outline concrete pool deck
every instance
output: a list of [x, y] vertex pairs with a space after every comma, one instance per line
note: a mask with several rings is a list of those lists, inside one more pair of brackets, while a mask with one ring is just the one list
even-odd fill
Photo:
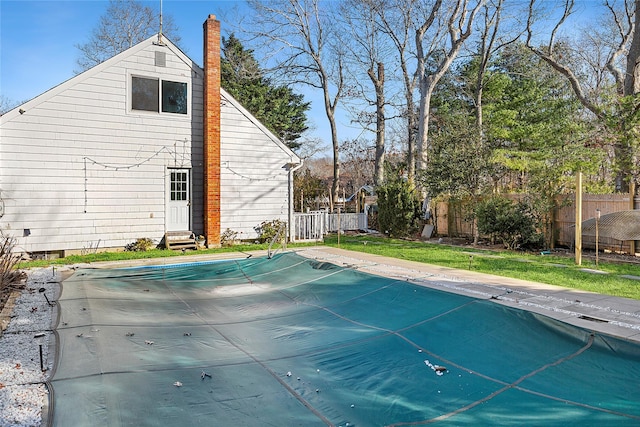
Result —
[[[407, 281], [432, 288], [477, 298], [488, 299], [500, 304], [541, 314], [581, 328], [630, 340], [636, 342], [640, 342], [640, 300], [616, 297], [580, 290], [481, 273], [470, 270], [463, 270], [386, 257], [324, 246], [315, 246], [291, 250], [302, 256], [377, 275], [399, 280]], [[264, 256], [268, 251], [253, 251], [251, 252], [232, 252], [220, 254], [191, 255], [172, 258], [150, 259], [132, 261], [93, 263], [86, 266], [92, 268], [114, 268], [132, 266], [173, 264], [228, 259], [237, 259], [239, 254], [250, 256]]]

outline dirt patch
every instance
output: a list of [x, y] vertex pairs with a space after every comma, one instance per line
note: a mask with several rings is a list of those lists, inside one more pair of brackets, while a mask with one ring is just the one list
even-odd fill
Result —
[[3, 331], [8, 327], [15, 302], [15, 300], [19, 297], [21, 292], [26, 286], [26, 280], [20, 280], [22, 281], [8, 285], [4, 285], [0, 287], [0, 335], [2, 335]]
[[25, 288], [26, 284], [26, 276], [24, 273], [20, 273], [20, 275], [18, 276], [10, 283], [5, 284], [5, 283], [0, 284], [0, 313], [3, 310], [7, 302], [12, 294], [16, 291], [20, 291]]

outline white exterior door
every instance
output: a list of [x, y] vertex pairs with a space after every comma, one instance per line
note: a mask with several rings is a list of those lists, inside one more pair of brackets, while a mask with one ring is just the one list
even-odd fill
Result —
[[166, 225], [167, 231], [183, 231], [190, 230], [190, 218], [191, 214], [190, 207], [190, 200], [191, 196], [190, 185], [190, 169], [169, 169], [167, 212], [167, 223]]

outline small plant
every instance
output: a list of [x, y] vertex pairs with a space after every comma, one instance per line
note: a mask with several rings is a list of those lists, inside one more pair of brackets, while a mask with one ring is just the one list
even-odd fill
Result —
[[15, 245], [15, 239], [11, 236], [6, 235], [0, 229], [0, 296], [10, 287], [21, 280], [26, 277], [25, 273], [20, 270], [16, 270], [15, 267], [21, 258], [21, 255], [13, 252]]
[[130, 243], [125, 246], [125, 251], [132, 252], [145, 252], [151, 249], [155, 246], [153, 242], [150, 238], [139, 238], [134, 242]]
[[221, 234], [221, 244], [224, 248], [225, 247], [233, 246], [237, 240], [238, 232], [232, 230], [228, 228]]
[[280, 232], [280, 242], [284, 242], [286, 237], [286, 222], [277, 219], [270, 221], [264, 221], [258, 226], [253, 229], [259, 234], [259, 239], [260, 243], [269, 242]]

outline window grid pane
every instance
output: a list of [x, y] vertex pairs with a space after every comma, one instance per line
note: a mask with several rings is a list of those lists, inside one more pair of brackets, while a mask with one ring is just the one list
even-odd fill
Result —
[[171, 184], [170, 197], [172, 201], [184, 201], [188, 200], [187, 176], [187, 172], [171, 172]]

